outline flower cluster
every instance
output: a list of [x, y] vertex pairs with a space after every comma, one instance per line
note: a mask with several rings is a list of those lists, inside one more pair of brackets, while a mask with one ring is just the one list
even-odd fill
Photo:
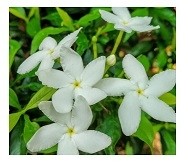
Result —
[[[175, 84], [175, 70], [167, 70], [155, 75], [149, 80], [142, 64], [131, 54], [127, 54], [122, 61], [123, 68], [125, 73], [129, 79], [113, 78], [103, 78], [106, 66], [113, 66], [116, 62], [115, 54], [110, 55], [107, 59], [104, 55], [97, 58], [84, 67], [81, 56], [71, 48], [71, 47], [76, 40], [81, 28], [80, 28], [63, 39], [59, 44], [52, 38], [48, 37], [43, 40], [39, 47], [39, 51], [27, 58], [20, 66], [17, 72], [23, 74], [32, 70], [40, 63], [39, 70], [35, 73], [43, 84], [58, 90], [52, 95], [52, 100], [40, 102], [38, 106], [41, 111], [51, 120], [55, 123], [41, 127], [34, 135], [27, 144], [27, 148], [33, 152], [38, 152], [58, 144], [57, 154], [79, 154], [79, 150], [89, 153], [94, 153], [108, 147], [112, 142], [110, 137], [103, 133], [93, 130], [87, 130], [91, 124], [93, 116], [89, 105], [93, 105], [104, 99], [108, 96], [124, 96], [123, 101], [119, 108], [118, 113], [119, 118], [123, 133], [128, 136], [136, 132], [139, 126], [141, 115], [141, 109], [152, 117], [157, 120], [168, 122], [175, 122], [175, 113], [173, 109], [162, 101], [157, 98], [172, 89]], [[115, 15], [106, 11], [100, 10], [101, 17], [110, 23], [114, 24], [116, 29], [125, 31], [129, 33], [134, 30], [140, 32], [158, 29], [159, 25], [155, 27], [150, 25], [151, 17], [135, 17], [131, 18], [130, 14], [127, 8], [111, 8]], [[59, 70], [53, 68], [54, 62], [58, 57], [63, 71]]]

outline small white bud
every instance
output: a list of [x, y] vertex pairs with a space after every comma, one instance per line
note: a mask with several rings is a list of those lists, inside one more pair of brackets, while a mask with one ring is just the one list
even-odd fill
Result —
[[111, 66], [115, 65], [116, 61], [116, 56], [113, 54], [107, 57], [107, 65]]

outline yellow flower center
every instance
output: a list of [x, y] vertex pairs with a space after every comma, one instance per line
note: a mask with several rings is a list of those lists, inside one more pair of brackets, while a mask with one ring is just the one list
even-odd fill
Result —
[[73, 87], [76, 88], [80, 88], [81, 86], [81, 82], [76, 80], [73, 82]]
[[129, 23], [126, 21], [121, 22], [125, 25], [127, 25]]
[[145, 90], [139, 89], [137, 89], [137, 93], [140, 95], [143, 95], [144, 91]]
[[68, 128], [67, 133], [70, 137], [75, 134], [75, 132], [74, 128]]
[[50, 49], [49, 52], [50, 56], [54, 51], [54, 49]]

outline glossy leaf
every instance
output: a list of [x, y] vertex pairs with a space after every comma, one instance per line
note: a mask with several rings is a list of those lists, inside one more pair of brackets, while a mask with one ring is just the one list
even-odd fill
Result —
[[48, 27], [46, 28], [44, 28], [37, 33], [33, 39], [31, 43], [31, 49], [30, 53], [32, 54], [36, 51], [43, 40], [45, 38], [49, 35], [54, 35], [59, 34], [66, 31], [70, 31], [66, 28], [64, 27], [60, 28]]
[[9, 42], [9, 69], [10, 69], [13, 63], [14, 59], [15, 56], [17, 52], [21, 47], [21, 45], [18, 41], [11, 39]]
[[170, 93], [166, 93], [164, 94], [158, 98], [163, 101], [169, 105], [175, 105], [176, 103], [176, 96]]
[[9, 12], [15, 16], [19, 18], [25, 20], [23, 21], [28, 22], [28, 18], [26, 16], [25, 9], [22, 7], [11, 7], [10, 9], [9, 7]]
[[59, 26], [57, 27], [61, 26], [62, 19], [61, 18], [57, 12], [52, 12], [54, 13], [51, 13], [42, 18], [42, 19], [50, 21], [50, 23], [54, 26]]
[[86, 35], [83, 33], [79, 33], [78, 38], [76, 41], [77, 45], [78, 45], [76, 51], [79, 55], [81, 55], [86, 51], [84, 50], [88, 49], [89, 45], [89, 40], [88, 40]]
[[148, 58], [144, 55], [141, 55], [137, 57], [138, 61], [140, 61], [144, 67], [147, 73], [147, 71], [148, 71], [150, 67], [150, 63]]
[[18, 109], [21, 109], [20, 102], [19, 104], [18, 98], [16, 94], [13, 89], [9, 88], [9, 105]]
[[151, 123], [144, 115], [143, 113], [141, 119], [141, 120], [138, 130], [136, 131], [137, 132], [132, 135], [136, 137], [137, 137], [141, 140], [145, 142], [150, 148], [152, 152], [152, 145], [154, 138], [154, 133], [153, 128]]
[[161, 49], [159, 53], [156, 58], [157, 63], [160, 68], [162, 68], [166, 65], [167, 61], [167, 55], [164, 49]]
[[25, 108], [24, 111], [26, 111], [30, 109], [36, 108], [41, 101], [46, 101], [50, 99], [53, 94], [54, 94], [56, 90], [55, 89], [44, 86], [43, 88], [42, 88], [37, 92], [35, 94], [31, 99]]
[[115, 147], [121, 136], [121, 129], [120, 124], [118, 120], [119, 119], [115, 117], [111, 115], [111, 116], [106, 117], [104, 121], [97, 127], [97, 131], [98, 130], [106, 134], [111, 137], [112, 141], [112, 143], [109, 147], [105, 149], [105, 153], [108, 154], [115, 154]]
[[64, 25], [70, 29], [72, 31], [74, 31], [74, 28], [72, 19], [68, 14], [67, 12], [62, 9], [57, 7], [56, 9], [59, 15], [63, 21], [63, 25]]
[[19, 113], [15, 113], [9, 114], [9, 132], [12, 130], [17, 123], [19, 119], [22, 114], [22, 112], [17, 112]]
[[40, 23], [40, 19], [35, 17], [34, 17], [32, 18], [31, 18], [29, 22], [28, 22], [26, 27], [26, 31], [32, 38], [41, 30]]
[[28, 115], [24, 115], [25, 125], [24, 123], [23, 137], [26, 144], [40, 127], [36, 122], [31, 122]]

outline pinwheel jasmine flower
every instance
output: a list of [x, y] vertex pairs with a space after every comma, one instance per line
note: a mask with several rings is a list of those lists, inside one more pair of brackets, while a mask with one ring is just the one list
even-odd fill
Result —
[[125, 79], [113, 78], [109, 78], [103, 79], [98, 83], [94, 86], [100, 89], [105, 91], [109, 96], [118, 96], [125, 95], [122, 103], [119, 108], [118, 113], [123, 133], [128, 136], [133, 134], [137, 129], [139, 125], [141, 117], [141, 109], [152, 117], [157, 120], [168, 122], [176, 122], [176, 118], [174, 110], [164, 102], [158, 99], [158, 97], [165, 93], [169, 91], [174, 87], [175, 83], [175, 70], [167, 70], [155, 75], [149, 80], [146, 74], [145, 70], [143, 66], [136, 58], [129, 54], [124, 57], [123, 61], [123, 65], [124, 71], [130, 80]]
[[57, 112], [63, 113], [70, 112], [71, 109], [73, 104], [73, 100], [79, 95], [82, 95], [87, 101], [90, 105], [92, 105], [98, 102], [103, 99], [107, 96], [105, 92], [99, 89], [93, 87], [98, 81], [102, 79], [104, 73], [105, 65], [106, 58], [103, 56], [96, 59], [91, 62], [84, 68], [81, 56], [71, 49], [69, 48], [63, 47], [61, 50], [61, 64], [64, 71], [65, 72], [58, 70], [52, 69], [41, 71], [38, 75], [39, 80], [45, 85], [58, 89], [53, 95], [52, 97], [52, 101], [53, 105]]
[[89, 106], [85, 99], [79, 95], [74, 104], [74, 106], [71, 112], [65, 114], [61, 114], [55, 111], [54, 107], [50, 101], [44, 101], [39, 104], [39, 109], [50, 119], [55, 122], [51, 124], [41, 127], [34, 135], [27, 144], [27, 148], [32, 152], [38, 152], [42, 150], [46, 149], [58, 144], [57, 155], [78, 155], [80, 150], [84, 152], [91, 153], [91, 154], [99, 151], [107, 147], [111, 144], [111, 138], [105, 134], [98, 131], [92, 130], [87, 130], [91, 123], [93, 115]]
[[54, 64], [54, 60], [60, 57], [60, 49], [62, 46], [62, 45], [66, 47], [71, 47], [74, 42], [76, 41], [77, 37], [78, 34], [81, 29], [81, 28], [72, 33], [67, 36], [60, 41], [59, 44], [51, 37], [46, 37], [41, 43], [39, 47], [39, 51], [33, 54], [26, 59], [19, 67], [17, 71], [17, 73], [22, 74], [24, 74], [31, 71], [33, 69], [40, 63], [41, 63], [38, 70], [42, 70], [50, 68], [52, 68]]
[[146, 17], [148, 16], [142, 17], [135, 17], [131, 18], [131, 16], [127, 8], [125, 7], [112, 7], [112, 10], [114, 14], [111, 13], [103, 10], [99, 10], [100, 13], [102, 18], [106, 21], [115, 25], [114, 27], [115, 29], [124, 31], [128, 33], [130, 33], [133, 31], [143, 32], [148, 31], [149, 31], [160, 28], [158, 27], [160, 26], [156, 26], [148, 25], [151, 23], [152, 17]]

